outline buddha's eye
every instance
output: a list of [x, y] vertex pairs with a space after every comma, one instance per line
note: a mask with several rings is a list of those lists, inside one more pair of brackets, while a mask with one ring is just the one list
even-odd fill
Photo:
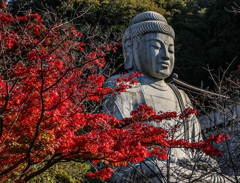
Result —
[[159, 45], [149, 45], [152, 47], [156, 49], [160, 49], [162, 47]]
[[171, 52], [173, 55], [174, 51], [174, 46], [172, 45], [170, 45], [168, 50], [170, 54]]

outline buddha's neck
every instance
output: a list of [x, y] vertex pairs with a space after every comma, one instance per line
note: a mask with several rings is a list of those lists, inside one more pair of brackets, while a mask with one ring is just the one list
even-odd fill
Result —
[[153, 87], [155, 87], [160, 90], [167, 90], [169, 88], [165, 81], [163, 80], [165, 79], [158, 79], [150, 77], [146, 75], [144, 75], [141, 79], [140, 81], [142, 85], [149, 85]]

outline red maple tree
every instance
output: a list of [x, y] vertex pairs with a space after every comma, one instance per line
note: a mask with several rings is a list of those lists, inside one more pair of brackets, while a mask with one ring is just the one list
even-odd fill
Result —
[[[101, 113], [101, 102], [106, 96], [125, 91], [125, 89], [134, 85], [137, 81], [136, 76], [140, 73], [134, 73], [128, 77], [124, 75], [116, 80], [116, 88], [102, 87], [107, 79], [103, 72], [107, 62], [105, 58], [106, 52], [116, 50], [120, 43], [110, 43], [99, 45], [94, 44], [92, 36], [83, 43], [83, 34], [70, 24], [62, 22], [58, 19], [50, 25], [45, 25], [40, 14], [28, 14], [24, 16], [14, 16], [3, 11], [0, 14], [0, 37], [1, 41], [0, 65], [0, 178], [4, 180], [9, 178], [21, 181], [27, 181], [45, 171], [58, 162], [75, 160], [83, 162], [90, 161], [96, 164], [104, 161], [104, 166], [99, 172], [87, 174], [93, 178], [109, 179], [113, 171], [112, 167], [123, 165], [127, 166], [131, 163], [141, 162], [148, 157], [156, 157], [161, 160], [167, 160], [167, 153], [170, 148], [175, 147], [193, 148], [209, 155], [221, 156], [221, 151], [214, 148], [213, 142], [219, 142], [229, 136], [220, 134], [209, 138], [205, 141], [190, 143], [184, 140], [169, 140], [171, 136], [168, 130], [147, 125], [146, 122], [154, 120], [159, 123], [164, 119], [171, 119], [188, 118], [195, 110], [187, 109], [181, 116], [177, 116], [176, 112], [157, 114], [152, 108], [142, 104], [138, 110], [132, 112], [132, 118], [119, 119], [109, 115]], [[33, 171], [32, 167], [39, 163], [43, 164]]]
[[6, 9], [7, 8], [7, 4], [8, 0], [0, 0], [0, 11], [2, 9]]

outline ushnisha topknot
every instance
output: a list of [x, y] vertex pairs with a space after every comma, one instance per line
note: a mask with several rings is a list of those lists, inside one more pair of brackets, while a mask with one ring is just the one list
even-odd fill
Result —
[[143, 35], [147, 33], [154, 32], [159, 32], [170, 36], [174, 39], [175, 39], [175, 35], [174, 31], [171, 26], [168, 25], [166, 19], [160, 14], [156, 12], [150, 11], [146, 11], [148, 12], [144, 12], [134, 17], [130, 23], [128, 28], [125, 31], [124, 35], [123, 36], [123, 40], [121, 41], [125, 42], [128, 38], [129, 39], [136, 37], [140, 35]]
[[152, 11], [148, 11], [143, 13], [142, 13], [135, 16], [131, 21], [129, 25], [130, 26], [137, 23], [149, 20], [156, 20], [161, 21], [167, 24], [167, 22], [165, 18], [160, 14]]

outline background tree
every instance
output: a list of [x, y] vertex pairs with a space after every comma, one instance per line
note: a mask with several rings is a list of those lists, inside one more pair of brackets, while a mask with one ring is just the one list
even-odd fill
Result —
[[[216, 1], [216, 4], [211, 4], [206, 14], [208, 33], [209, 38], [210, 38], [206, 44], [207, 53], [209, 61], [207, 63], [209, 64], [210, 68], [214, 68], [216, 71], [218, 66], [226, 68], [231, 61], [237, 56], [236, 60], [231, 66], [230, 70], [237, 69], [237, 66], [240, 62], [238, 57], [240, 48], [237, 40], [240, 40], [239, 30], [240, 32], [240, 27], [238, 23], [240, 19], [240, 15], [238, 14], [234, 15], [232, 12], [227, 12], [225, 8], [230, 8], [233, 2], [224, 0]], [[239, 1], [235, 1], [236, 3], [240, 3]]]
[[[175, 48], [176, 46], [176, 66], [175, 71], [182, 80], [196, 86], [201, 86], [201, 80], [205, 87], [214, 85], [208, 77], [208, 72], [203, 68], [208, 64], [214, 71], [216, 75], [219, 66], [225, 67], [235, 56], [239, 49], [237, 42], [239, 35], [239, 14], [226, 13], [225, 8], [230, 8], [232, 2], [225, 0], [217, 1], [213, 0], [209, 1], [205, 0], [198, 1], [194, 0], [187, 1], [181, 0], [163, 0], [159, 1], [153, 0], [126, 0], [122, 1], [116, 0], [111, 1], [93, 0], [73, 0], [69, 11], [65, 15], [66, 18], [70, 18], [74, 8], [79, 7], [85, 9], [91, 8], [88, 13], [88, 15], [83, 17], [79, 22], [83, 25], [88, 24], [94, 28], [99, 27], [98, 32], [103, 35], [107, 32], [111, 32], [111, 39], [114, 40], [113, 33], [121, 33], [128, 25], [132, 17], [144, 11], [155, 11], [165, 16], [176, 32]], [[9, 3], [12, 8], [11, 13], [16, 13], [21, 6], [26, 3], [30, 3], [29, 7], [21, 9], [24, 13], [30, 6], [34, 12], [41, 13], [42, 6], [50, 6], [62, 15], [62, 7], [66, 4], [66, 0], [46, 1], [40, 1], [32, 0], [27, 1], [19, 0], [20, 1], [11, 0]], [[238, 59], [232, 66], [232, 69], [237, 69]], [[124, 72], [124, 68], [120, 68], [119, 72]], [[120, 64], [124, 60], [119, 60]], [[117, 40], [121, 38], [119, 35]]]

